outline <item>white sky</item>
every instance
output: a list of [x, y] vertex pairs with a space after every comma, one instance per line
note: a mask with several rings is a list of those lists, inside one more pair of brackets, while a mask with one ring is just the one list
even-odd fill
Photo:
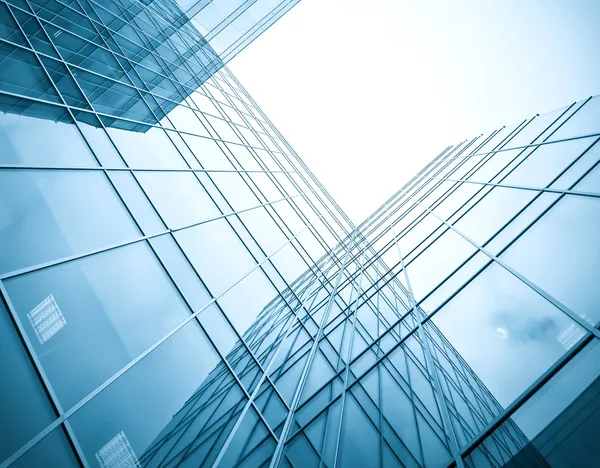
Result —
[[451, 2], [440, 0], [303, 0], [230, 63], [231, 69], [302, 158], [353, 220], [358, 224], [446, 146], [539, 113], [543, 113], [600, 92], [600, 0], [464, 0]]

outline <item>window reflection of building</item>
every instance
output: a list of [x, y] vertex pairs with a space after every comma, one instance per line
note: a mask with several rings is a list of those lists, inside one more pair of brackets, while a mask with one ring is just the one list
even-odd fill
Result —
[[136, 468], [141, 466], [130, 445], [125, 434], [121, 431], [96, 453], [96, 457], [101, 467], [102, 468]]
[[37, 337], [42, 345], [51, 338], [66, 325], [66, 321], [53, 296], [51, 295], [45, 299], [30, 312], [27, 315]]
[[[236, 446], [236, 440], [230, 441], [231, 447], [222, 446], [232, 427], [232, 422], [242, 418], [247, 401], [241, 394], [235, 379], [229, 373], [224, 363], [220, 363], [180, 410], [140, 458], [141, 466], [170, 466], [176, 464], [203, 466], [211, 464], [221, 451], [236, 453], [235, 464], [241, 466], [258, 466], [269, 461], [270, 453], [263, 448], [269, 434], [242, 440], [242, 447]], [[419, 452], [418, 448], [433, 451], [436, 444], [445, 444], [443, 433], [424, 429], [427, 424], [443, 426], [439, 418], [439, 395], [434, 388], [433, 378], [423, 358], [425, 351], [419, 334], [415, 333], [412, 345], [400, 347], [401, 352], [384, 364], [384, 371], [390, 380], [388, 385], [396, 404], [386, 410], [381, 405], [381, 396], [369, 389], [367, 383], [356, 385], [357, 391], [349, 390], [363, 411], [372, 411], [380, 416], [369, 415], [372, 420], [383, 419], [393, 435], [381, 433], [385, 444], [392, 445], [394, 437], [403, 444], [407, 454], [395, 453], [403, 464], [410, 460], [418, 465], [431, 463], [436, 454]], [[477, 435], [478, 430], [502, 412], [503, 408], [434, 324], [430, 322], [424, 327], [435, 357], [435, 366], [456, 427], [466, 440]], [[273, 381], [284, 386], [284, 374], [291, 370], [302, 354], [303, 348], [292, 350], [276, 323], [286, 323], [291, 313], [283, 301], [277, 299], [263, 310], [244, 336], [244, 343], [237, 342], [226, 358], [242, 380], [254, 377], [256, 369], [245, 348], [256, 350], [266, 341], [273, 344], [256, 357], [261, 360], [268, 355], [280, 365], [269, 372]], [[392, 343], [401, 340], [403, 325], [408, 330], [415, 330], [416, 320], [405, 302], [409, 294], [398, 281], [391, 287], [386, 287], [375, 294], [382, 307], [378, 312], [375, 300], [365, 301], [358, 309], [365, 307], [380, 317], [380, 333], [388, 335]], [[546, 466], [535, 450], [525, 450], [529, 441], [517, 425], [509, 421], [494, 436], [493, 447], [484, 449], [482, 455], [493, 466], [502, 466], [504, 457], [511, 457], [518, 452], [533, 466]], [[338, 422], [334, 419], [327, 426], [330, 433], [321, 429], [319, 437], [312, 430], [314, 420], [297, 429], [288, 444], [303, 431], [312, 448], [326, 458], [325, 448], [334, 438]], [[317, 405], [311, 412], [331, 404], [329, 397], [319, 398], [318, 394], [331, 393], [333, 385], [318, 368], [312, 368], [314, 388], [325, 387], [303, 398], [304, 406]], [[406, 428], [394, 427], [392, 411], [400, 411], [402, 399], [410, 400], [412, 416], [421, 422], [413, 430], [418, 442], [411, 446]], [[266, 386], [254, 396], [260, 410], [272, 412], [273, 430], [279, 434], [286, 412], [278, 411], [268, 402], [278, 399], [270, 386]], [[348, 334], [357, 333], [356, 339], [368, 340], [367, 326], [360, 323], [352, 329], [351, 302], [338, 326]], [[329, 336], [321, 344], [325, 365], [335, 370], [336, 360], [346, 358], [333, 348]], [[384, 302], [398, 304], [397, 319], [404, 315], [400, 325], [390, 328], [390, 324], [380, 313]], [[285, 461], [301, 467], [301, 460], [289, 453]], [[327, 303], [327, 296], [321, 304], [315, 304], [313, 313], [318, 314]], [[297, 287], [300, 292], [309, 289], [301, 280]], [[272, 336], [274, 328], [280, 330], [279, 339]], [[285, 358], [272, 355], [281, 352], [285, 353]], [[333, 354], [324, 352], [329, 347]], [[257, 424], [251, 430], [260, 429]], [[336, 296], [335, 301], [344, 301]]]
[[598, 248], [600, 210], [598, 185], [600, 98], [589, 99], [447, 148], [358, 227], [349, 220], [224, 64], [296, 1], [210, 1], [0, 0], [0, 301], [1, 355], [0, 419], [7, 429], [0, 440], [0, 463], [4, 466], [99, 466], [122, 462], [129, 465], [308, 466], [498, 466], [593, 465], [599, 367]]

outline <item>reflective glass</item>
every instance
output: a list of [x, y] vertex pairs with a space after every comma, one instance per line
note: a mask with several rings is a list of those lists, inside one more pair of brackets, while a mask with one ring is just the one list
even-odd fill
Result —
[[146, 193], [169, 228], [176, 229], [188, 226], [209, 219], [220, 216], [221, 214], [193, 173], [189, 172], [159, 172], [150, 171], [144, 172], [140, 171], [135, 174]]
[[0, 258], [0, 272], [6, 272], [67, 256], [136, 239], [140, 234], [133, 221], [104, 174], [98, 171], [10, 170], [0, 170], [0, 242], [3, 246]]
[[147, 243], [140, 242], [135, 244], [17, 277], [6, 282], [6, 288], [37, 355], [57, 395], [65, 408], [70, 407], [189, 316], [189, 311]]
[[555, 133], [551, 137], [553, 140], [562, 138], [599, 133], [600, 129], [598, 124], [600, 112], [600, 100], [597, 96], [588, 101]]
[[184, 161], [171, 141], [164, 130], [154, 127], [145, 127], [140, 131], [131, 131], [114, 128], [109, 128], [108, 131], [115, 144], [129, 166], [135, 168], [186, 168]]
[[600, 232], [600, 199], [583, 197], [565, 196], [503, 254], [501, 258], [544, 290], [594, 325], [600, 320], [600, 312], [597, 306], [600, 300], [600, 292], [596, 286], [600, 261], [600, 250], [598, 243]]
[[29, 468], [35, 466], [58, 466], [68, 468], [76, 468], [81, 466], [79, 461], [74, 452], [63, 427], [59, 426], [51, 432], [16, 461], [12, 466], [16, 468]]
[[523, 208], [536, 196], [535, 192], [516, 189], [512, 189], [496, 187], [486, 193], [482, 198], [478, 198], [477, 203], [455, 223], [455, 227], [461, 232], [480, 245], [484, 245], [488, 240], [492, 236], [514, 217]]
[[[0, 462], [4, 460], [40, 431], [56, 417], [46, 393], [15, 327], [9, 314], [0, 297], [0, 362], [0, 374], [4, 383], [0, 387], [0, 419], [2, 423], [10, 427], [10, 431], [3, 431], [0, 440]], [[24, 408], [21, 403], [24, 399], [28, 403]]]
[[600, 409], [598, 405], [600, 359], [598, 342], [594, 339], [539, 390], [504, 423], [482, 442], [466, 460], [469, 466], [480, 468], [502, 463], [506, 466], [539, 466], [552, 467], [575, 466], [593, 466], [597, 460], [598, 426], [600, 419]]
[[211, 373], [220, 360], [196, 322], [191, 322], [172, 336], [108, 387], [70, 418], [75, 434], [88, 460], [100, 467], [107, 466], [99, 464], [99, 459], [118, 449], [128, 454], [131, 459], [131, 466], [138, 466], [146, 456], [145, 452], [162, 433], [172, 430], [181, 416], [180, 412], [188, 410], [185, 403], [197, 392], [202, 392], [203, 386], [210, 383]]
[[501, 267], [495, 264], [485, 270], [432, 318], [433, 322], [492, 394], [497, 401], [496, 412], [508, 405], [524, 390], [583, 336], [583, 329], [561, 311]]
[[541, 146], [530, 153], [526, 153], [518, 159], [519, 165], [507, 177], [502, 180], [502, 183], [513, 185], [522, 185], [532, 187], [545, 187], [549, 184], [579, 156], [592, 144], [593, 139], [580, 139], [559, 143], [549, 144]]
[[150, 243], [161, 261], [193, 310], [196, 311], [209, 302], [211, 298], [197, 273], [193, 268], [190, 262], [184, 255], [180, 247], [173, 238], [171, 234], [165, 234], [160, 236], [150, 239]]
[[111, 181], [117, 190], [121, 198], [125, 203], [132, 214], [136, 222], [141, 228], [145, 235], [152, 235], [163, 231], [166, 229], [164, 224], [159, 217], [155, 207], [150, 202], [136, 178], [130, 172], [124, 171], [112, 171], [107, 173]]
[[276, 297], [277, 292], [265, 275], [260, 269], [256, 269], [223, 295], [218, 301], [221, 306], [241, 335], [245, 332], [248, 328], [256, 319], [267, 304]]
[[76, 126], [71, 123], [57, 122], [36, 117], [6, 113], [0, 113], [0, 159], [0, 163], [37, 166], [66, 167], [72, 166], [87, 167], [98, 165], [94, 157], [85, 143]]
[[[252, 270], [256, 265], [235, 233], [224, 218], [201, 225], [178, 231], [175, 237], [194, 266], [207, 285], [208, 289], [214, 296], [218, 296]], [[219, 239], [218, 244], [210, 241], [214, 239]]]
[[415, 299], [420, 300], [430, 291], [449, 275], [475, 252], [476, 248], [454, 231], [448, 229], [439, 237], [439, 233], [434, 237], [435, 241], [431, 244], [418, 256], [413, 259], [405, 266]]

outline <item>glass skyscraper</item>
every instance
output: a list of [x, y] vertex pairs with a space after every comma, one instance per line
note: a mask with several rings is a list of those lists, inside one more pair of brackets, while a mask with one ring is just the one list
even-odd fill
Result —
[[297, 1], [0, 0], [0, 467], [83, 466], [109, 468], [190, 466], [297, 467], [431, 466], [500, 467], [594, 466], [599, 436], [600, 312], [600, 98], [593, 98], [448, 147], [359, 226], [352, 223], [224, 64]]

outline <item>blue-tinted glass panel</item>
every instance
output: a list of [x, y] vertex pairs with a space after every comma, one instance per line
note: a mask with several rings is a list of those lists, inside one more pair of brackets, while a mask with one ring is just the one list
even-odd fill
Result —
[[0, 163], [6, 164], [60, 167], [78, 166], [83, 167], [98, 166], [97, 162], [79, 133], [76, 126], [70, 123], [58, 122], [48, 119], [5, 113], [0, 114]]
[[40, 466], [55, 467], [76, 468], [81, 466], [67, 438], [65, 431], [61, 425], [51, 432], [16, 461], [12, 466], [16, 468], [27, 468]]
[[131, 173], [127, 171], [110, 171], [108, 176], [122, 199], [145, 235], [154, 235], [164, 231], [166, 227], [159, 217], [155, 207], [151, 204], [147, 196], [143, 191], [139, 183]]
[[198, 222], [217, 217], [221, 214], [193, 173], [189, 172], [137, 172], [136, 176], [152, 202], [169, 228], [174, 229], [185, 227]]
[[[138, 463], [146, 457], [146, 451], [163, 432], [168, 433], [177, 423], [186, 402], [197, 392], [201, 392], [204, 385], [210, 384], [213, 370], [220, 360], [196, 322], [192, 321], [172, 336], [77, 412], [70, 420], [78, 440], [87, 458], [94, 467], [103, 468], [98, 459], [112, 447], [122, 449], [126, 446], [131, 459]], [[210, 414], [200, 416], [207, 418]], [[134, 463], [129, 466], [139, 466]]]
[[144, 127], [143, 131], [135, 131], [112, 128], [108, 129], [109, 134], [127, 163], [130, 167], [137, 168], [166, 168], [170, 169], [181, 168], [186, 168], [184, 161], [169, 138], [164, 130], [154, 127]]
[[[218, 296], [252, 270], [256, 265], [225, 219], [220, 219], [212, 222], [176, 232], [175, 237], [213, 295]], [[219, 242], [212, 241], [219, 238]]]
[[32, 97], [52, 102], [58, 103], [62, 102], [36, 57], [32, 52], [18, 48], [0, 41], [0, 63], [2, 63], [0, 70], [0, 90], [19, 95]]
[[136, 238], [141, 235], [104, 174], [97, 171], [0, 170], [0, 243], [3, 247], [0, 259], [0, 272], [7, 272], [66, 256], [116, 244]]
[[501, 258], [541, 288], [570, 308], [592, 324], [600, 320], [600, 312], [597, 306], [600, 300], [600, 292], [597, 286], [600, 266], [600, 250], [597, 245], [600, 234], [600, 200], [595, 198], [566, 196], [552, 208], [512, 246], [507, 251]]
[[562, 355], [583, 335], [583, 329], [556, 307], [498, 265], [491, 265], [433, 317], [433, 322], [497, 400], [496, 412], [509, 404]]
[[194, 311], [198, 310], [210, 301], [211, 297], [201, 281], [201, 280], [189, 261], [184, 255], [181, 249], [170, 234], [166, 234], [150, 239], [150, 243], [155, 250], [159, 258]]
[[[0, 296], [0, 373], [3, 382], [0, 386], [0, 420], [5, 427], [0, 438], [0, 462], [4, 460], [40, 431], [56, 417], [41, 382], [25, 349], [23, 342], [14, 326], [8, 311]], [[26, 407], [21, 403], [27, 402]], [[4, 430], [9, 426], [11, 430]]]
[[146, 242], [135, 244], [17, 277], [6, 282], [8, 293], [49, 379], [63, 406], [67, 409], [189, 316], [190, 312]]
[[482, 442], [468, 458], [469, 465], [477, 468], [490, 466], [491, 462], [508, 466], [550, 466], [554, 467], [571, 466], [592, 466], [596, 464], [597, 458], [598, 429], [600, 422], [600, 408], [598, 402], [598, 396], [600, 392], [600, 370], [598, 366], [600, 359], [598, 342], [594, 339], [554, 376], [504, 423]]

